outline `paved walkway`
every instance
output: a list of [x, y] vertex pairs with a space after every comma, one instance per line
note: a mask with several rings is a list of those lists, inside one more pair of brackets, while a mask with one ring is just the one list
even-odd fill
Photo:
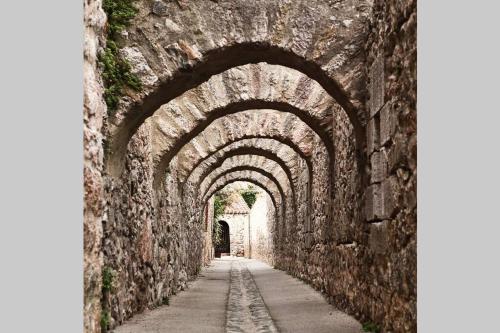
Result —
[[354, 319], [330, 306], [319, 293], [304, 283], [257, 260], [229, 257], [214, 260], [210, 266], [203, 270], [199, 278], [186, 290], [171, 298], [169, 305], [134, 316], [131, 320], [114, 330], [115, 333], [210, 333], [237, 332], [252, 333], [256, 332], [267, 333], [279, 332], [322, 333], [361, 333], [361, 325]]

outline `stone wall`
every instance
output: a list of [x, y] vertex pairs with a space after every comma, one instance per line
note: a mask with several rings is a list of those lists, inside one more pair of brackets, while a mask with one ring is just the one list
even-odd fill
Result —
[[102, 128], [106, 112], [106, 106], [102, 97], [104, 89], [97, 65], [97, 56], [98, 50], [104, 43], [104, 27], [106, 18], [101, 8], [101, 0], [84, 1], [84, 62], [83, 66], [84, 76], [83, 137], [84, 164], [83, 168], [84, 182], [84, 223], [83, 227], [84, 257], [83, 263], [84, 297], [83, 320], [85, 332], [100, 332], [99, 324], [101, 311], [100, 299], [101, 295], [101, 267], [102, 263], [101, 244], [102, 232], [101, 221], [103, 213], [103, 180], [102, 176], [103, 162]]
[[262, 192], [257, 195], [256, 200], [250, 211], [250, 238], [251, 258], [261, 260], [271, 264], [274, 262], [272, 249], [272, 227], [274, 211], [272, 203], [266, 193]]
[[417, 223], [416, 210], [417, 154], [416, 67], [417, 63], [416, 14], [417, 2], [413, 0], [399, 1], [385, 1], [375, 0], [371, 28], [366, 46], [367, 60], [366, 70], [369, 82], [369, 96], [367, 107], [369, 118], [367, 134], [368, 153], [370, 157], [371, 171], [370, 186], [366, 195], [372, 195], [367, 201], [366, 217], [370, 224], [370, 237], [369, 242], [373, 260], [371, 274], [379, 285], [373, 287], [375, 300], [382, 304], [372, 315], [373, 319], [382, 323], [385, 331], [406, 332], [416, 332], [416, 263], [416, 231]]
[[[189, 209], [182, 201], [176, 168], [172, 167], [167, 174], [164, 182], [159, 190], [153, 188], [153, 175], [151, 127], [149, 121], [142, 125], [129, 143], [125, 169], [120, 179], [107, 178], [107, 214], [103, 221], [105, 239], [103, 244], [104, 256], [104, 269], [110, 273], [113, 281], [111, 290], [103, 292], [103, 307], [111, 316], [110, 328], [147, 308], [153, 308], [167, 302], [168, 297], [185, 288], [187, 281], [197, 275], [202, 264], [207, 261], [212, 255], [207, 248], [206, 240], [211, 238], [206, 231], [198, 208], [193, 206]], [[209, 208], [208, 214], [213, 214], [213, 210]], [[175, 167], [175, 158], [171, 163]]]
[[248, 243], [249, 239], [248, 234], [248, 230], [249, 214], [225, 214], [221, 216], [220, 215], [219, 220], [224, 221], [228, 224], [229, 228], [230, 238], [230, 254], [233, 256], [248, 257]]
[[[365, 73], [369, 83], [366, 109], [368, 122], [367, 127], [367, 165], [361, 165], [356, 151], [350, 124], [342, 114], [334, 111], [333, 128], [335, 148], [332, 202], [332, 216], [325, 218], [315, 214], [313, 221], [313, 244], [310, 249], [304, 241], [300, 243], [297, 265], [293, 266], [286, 250], [282, 252], [275, 258], [277, 266], [310, 283], [319, 290], [323, 291], [332, 303], [362, 320], [374, 322], [386, 332], [416, 332], [416, 1], [375, 1], [370, 27], [371, 31], [366, 43], [367, 59]], [[315, 183], [311, 189], [321, 201], [317, 204], [329, 205], [325, 192], [325, 185]]]
[[203, 235], [204, 239], [203, 246], [204, 244], [203, 251], [203, 265], [208, 265], [213, 258], [215, 257], [214, 248], [212, 241], [212, 233], [214, 220], [213, 215], [214, 217], [214, 199], [212, 196], [207, 202], [205, 209], [204, 214], [201, 220], [204, 224], [203, 229]]

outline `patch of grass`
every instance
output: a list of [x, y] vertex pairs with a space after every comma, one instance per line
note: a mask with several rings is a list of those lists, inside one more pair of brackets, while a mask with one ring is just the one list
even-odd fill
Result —
[[162, 299], [162, 304], [165, 305], [169, 305], [169, 298], [168, 296], [164, 296]]
[[128, 26], [137, 13], [137, 9], [133, 5], [134, 0], [103, 0], [103, 8], [108, 17], [107, 32], [107, 45], [103, 52], [99, 55], [98, 59], [102, 70], [102, 76], [105, 87], [104, 97], [108, 110], [111, 114], [116, 110], [119, 100], [124, 95], [126, 87], [137, 91], [141, 91], [141, 83], [139, 79], [135, 74], [131, 73], [131, 68], [129, 63], [119, 55], [119, 49], [116, 42], [120, 32]]
[[364, 332], [367, 332], [380, 333], [381, 330], [379, 326], [376, 324], [372, 322], [367, 322], [363, 324], [362, 328]]

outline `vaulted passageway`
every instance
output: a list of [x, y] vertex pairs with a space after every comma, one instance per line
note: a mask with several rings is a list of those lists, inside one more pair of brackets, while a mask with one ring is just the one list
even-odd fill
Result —
[[[94, 128], [85, 127], [87, 144], [95, 146], [96, 158], [86, 166], [85, 332], [103, 332], [118, 327], [115, 332], [193, 332], [204, 325], [205, 332], [306, 332], [358, 332], [361, 324], [342, 311], [364, 323], [370, 322], [386, 331], [416, 332], [416, 121], [414, 56], [416, 3], [412, 2], [357, 0], [333, 1], [244, 1], [136, 0], [119, 35], [108, 35], [108, 42], [118, 46], [120, 60], [128, 64], [127, 75], [141, 81], [140, 89], [123, 89], [116, 105], [108, 105], [108, 115], [100, 114], [100, 108], [89, 116], [103, 137], [102, 143]], [[100, 2], [86, 3], [89, 40], [104, 47], [99, 25]], [[113, 93], [110, 86], [103, 88], [98, 73], [109, 86], [105, 66], [88, 56], [85, 60], [94, 66], [99, 101]], [[214, 260], [222, 245], [233, 257]], [[232, 245], [221, 243], [219, 219], [225, 222], [223, 234]], [[237, 196], [238, 205], [229, 209], [228, 191]], [[242, 208], [241, 197], [257, 195]], [[159, 309], [141, 316], [145, 310]], [[114, 19], [108, 6], [108, 18]]]

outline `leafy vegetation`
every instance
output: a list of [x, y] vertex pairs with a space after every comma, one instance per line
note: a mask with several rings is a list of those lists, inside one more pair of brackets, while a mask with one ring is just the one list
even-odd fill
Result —
[[101, 317], [100, 321], [101, 329], [102, 332], [107, 332], [109, 326], [110, 316], [109, 312], [107, 310], [103, 310], [101, 313]]
[[367, 332], [380, 333], [381, 330], [379, 326], [376, 324], [372, 322], [366, 322], [368, 323], [364, 323], [362, 327], [364, 332]]
[[240, 191], [240, 193], [243, 198], [247, 204], [249, 208], [252, 208], [256, 200], [258, 192], [252, 185], [249, 185], [247, 189]]
[[[114, 273], [113, 269], [109, 267], [105, 267], [102, 272], [102, 295], [103, 299], [101, 304], [107, 304], [104, 300], [108, 297], [113, 285]], [[102, 309], [100, 323], [102, 332], [107, 332], [110, 320], [110, 314], [108, 309], [104, 305]]]
[[214, 220], [217, 220], [218, 217], [224, 214], [225, 209], [228, 204], [229, 199], [227, 193], [222, 191], [218, 191], [214, 196]]
[[131, 72], [130, 64], [119, 55], [119, 50], [116, 42], [119, 34], [123, 29], [129, 25], [131, 21], [137, 13], [137, 9], [133, 5], [134, 0], [103, 0], [103, 8], [106, 13], [108, 18], [107, 35], [107, 45], [103, 52], [99, 55], [99, 59], [102, 69], [102, 75], [105, 87], [104, 98], [110, 112], [115, 111], [119, 100], [124, 94], [125, 88], [130, 88], [136, 91], [140, 91], [141, 87], [141, 83], [138, 77]]
[[110, 291], [112, 287], [113, 279], [114, 275], [113, 274], [113, 270], [109, 267], [105, 267], [102, 274], [102, 286], [103, 292], [106, 291]]

